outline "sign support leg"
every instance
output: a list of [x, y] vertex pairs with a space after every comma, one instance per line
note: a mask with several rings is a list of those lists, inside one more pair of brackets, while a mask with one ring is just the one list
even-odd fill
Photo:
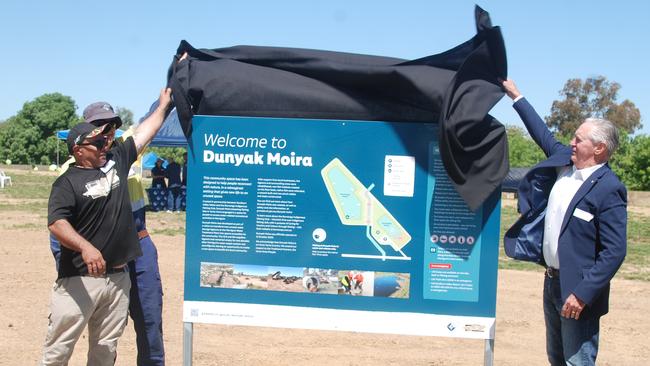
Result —
[[192, 356], [193, 352], [192, 348], [193, 334], [193, 323], [189, 322], [184, 322], [183, 329], [183, 366], [192, 366]]
[[493, 366], [494, 356], [494, 339], [486, 339], [485, 342], [484, 363], [485, 366]]

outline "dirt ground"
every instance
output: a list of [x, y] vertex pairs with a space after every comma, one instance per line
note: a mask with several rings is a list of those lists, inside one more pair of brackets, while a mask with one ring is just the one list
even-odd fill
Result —
[[[194, 365], [470, 365], [483, 364], [484, 341], [435, 337], [423, 337], [230, 326], [196, 324], [194, 328]], [[0, 365], [34, 365], [38, 362], [46, 330], [50, 290], [55, 276], [54, 263], [49, 251], [44, 214], [3, 210], [0, 214], [0, 294]], [[542, 273], [502, 270], [499, 274], [495, 355], [495, 365], [545, 365], [544, 330], [541, 303]], [[650, 365], [648, 300], [650, 296], [650, 283], [615, 279], [612, 284], [611, 313], [602, 319], [599, 365]], [[168, 365], [182, 365], [182, 318], [184, 236], [153, 235], [158, 248], [164, 289], [164, 331]], [[136, 355], [134, 333], [130, 324], [119, 344], [117, 365], [135, 365]], [[70, 365], [85, 365], [86, 341], [85, 336], [77, 345]], [[149, 215], [148, 224], [150, 229], [162, 224], [165, 213]]]

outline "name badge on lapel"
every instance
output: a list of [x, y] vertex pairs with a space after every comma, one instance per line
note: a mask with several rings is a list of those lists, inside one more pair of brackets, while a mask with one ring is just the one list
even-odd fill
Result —
[[577, 207], [574, 211], [573, 216], [574, 216], [585, 221], [590, 222], [594, 217], [594, 215], [588, 212], [578, 208]]

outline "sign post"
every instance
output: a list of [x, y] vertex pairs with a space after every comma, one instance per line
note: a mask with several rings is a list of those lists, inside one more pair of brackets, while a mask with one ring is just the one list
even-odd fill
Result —
[[183, 325], [183, 366], [192, 366], [193, 344], [193, 323], [189, 322], [184, 322]]
[[491, 364], [493, 356], [500, 213], [499, 191], [494, 193], [476, 212], [471, 212], [450, 183], [439, 156], [436, 124], [239, 117], [195, 116], [189, 154], [184, 304], [184, 364], [191, 364], [191, 326], [193, 322], [485, 339], [485, 364]]

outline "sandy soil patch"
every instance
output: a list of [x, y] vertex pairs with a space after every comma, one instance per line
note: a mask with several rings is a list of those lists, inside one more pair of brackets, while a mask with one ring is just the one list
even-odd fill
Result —
[[[194, 328], [194, 365], [479, 365], [483, 363], [484, 341], [475, 340], [386, 335], [196, 324]], [[3, 295], [0, 304], [0, 365], [33, 365], [37, 363], [46, 331], [50, 292], [55, 275], [54, 264], [48, 246], [48, 236], [43, 215], [2, 211], [0, 215], [0, 291]], [[503, 270], [499, 272], [495, 357], [495, 365], [545, 365], [544, 330], [541, 303], [542, 273]], [[647, 315], [650, 283], [615, 279], [612, 286], [611, 313], [602, 319], [599, 365], [646, 365], [650, 363], [650, 351], [647, 342], [650, 319]], [[168, 365], [182, 365], [182, 317], [184, 236], [154, 235], [159, 251], [161, 272], [164, 288], [164, 330]], [[119, 345], [117, 365], [135, 365], [135, 336], [130, 324]], [[71, 365], [85, 365], [86, 336], [77, 344]], [[151, 217], [149, 227], [159, 224], [160, 218]]]

